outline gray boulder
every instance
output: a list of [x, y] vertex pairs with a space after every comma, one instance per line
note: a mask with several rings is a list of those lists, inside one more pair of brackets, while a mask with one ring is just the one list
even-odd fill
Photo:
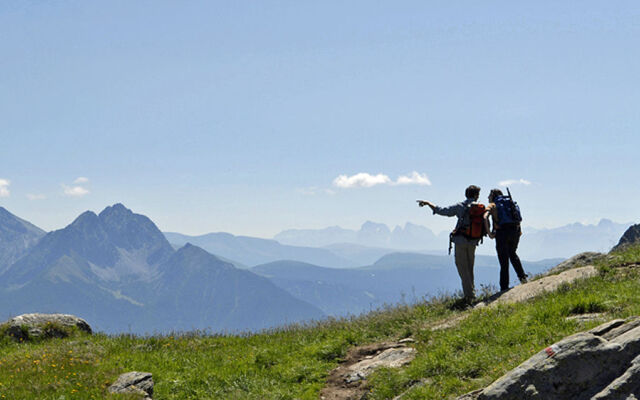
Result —
[[152, 397], [154, 384], [151, 373], [133, 371], [120, 375], [118, 378], [108, 389], [109, 393], [118, 394], [138, 394], [144, 396], [144, 400], [150, 400]]
[[33, 313], [31, 314], [24, 314], [5, 321], [2, 325], [6, 327], [6, 334], [18, 340], [28, 340], [29, 338], [46, 337], [68, 337], [68, 332], [64, 329], [74, 327], [91, 335], [92, 330], [88, 323], [83, 319], [70, 314], [47, 314]]
[[385, 350], [381, 353], [361, 361], [349, 367], [350, 372], [345, 380], [348, 383], [353, 383], [365, 379], [373, 372], [380, 367], [393, 368], [399, 368], [411, 362], [416, 357], [416, 349], [409, 347], [398, 347], [396, 348], [390, 348]]
[[524, 400], [528, 399], [561, 400], [628, 400], [640, 398], [640, 318], [629, 320], [614, 320], [591, 330], [570, 336], [544, 349], [484, 389], [462, 396], [458, 400]]

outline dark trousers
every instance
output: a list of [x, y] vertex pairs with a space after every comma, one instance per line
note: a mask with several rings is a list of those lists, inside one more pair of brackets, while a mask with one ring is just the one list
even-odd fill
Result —
[[522, 279], [526, 277], [522, 264], [516, 252], [519, 243], [520, 235], [520, 227], [516, 226], [508, 226], [506, 227], [502, 227], [496, 231], [496, 248], [500, 266], [500, 290], [507, 290], [509, 287], [509, 262], [510, 260], [519, 279]]

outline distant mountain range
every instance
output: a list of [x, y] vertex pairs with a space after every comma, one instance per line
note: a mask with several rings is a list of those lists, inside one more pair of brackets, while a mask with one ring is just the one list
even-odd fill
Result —
[[521, 241], [519, 253], [523, 258], [534, 259], [539, 255], [546, 257], [560, 257], [567, 258], [579, 253], [587, 251], [608, 252], [616, 245], [623, 234], [633, 223], [616, 223], [607, 219], [601, 219], [598, 224], [587, 224], [575, 223], [552, 229], [541, 229], [525, 228]]
[[[135, 213], [119, 204], [107, 208], [98, 215], [89, 211], [82, 214], [66, 228], [46, 234], [19, 259], [7, 268], [0, 276], [0, 310], [4, 317], [30, 312], [60, 312], [81, 315], [99, 329], [108, 332], [124, 332], [145, 333], [200, 329], [217, 332], [261, 329], [298, 321], [323, 318], [324, 314], [319, 309], [294, 297], [265, 278], [247, 271], [240, 270], [199, 248], [188, 244], [176, 251], [149, 218]], [[18, 235], [16, 242], [23, 239]]]
[[[331, 269], [294, 261], [279, 261], [254, 267], [250, 270], [271, 279], [274, 283], [294, 296], [314, 305], [330, 316], [343, 316], [349, 314], [357, 314], [375, 309], [387, 304], [395, 304], [403, 301], [413, 302], [422, 298], [445, 293], [453, 293], [460, 290], [460, 281], [452, 257], [411, 253], [393, 253], [385, 256], [372, 265], [366, 267], [350, 269]], [[499, 266], [495, 256], [476, 256], [475, 280], [478, 291], [483, 285], [496, 287], [499, 279]], [[538, 262], [523, 262], [525, 270], [530, 274], [537, 274], [558, 264], [562, 259], [552, 259]], [[515, 274], [511, 270], [512, 282], [516, 283]]]
[[347, 243], [370, 247], [377, 247], [407, 250], [432, 250], [441, 248], [443, 240], [447, 240], [448, 234], [435, 235], [429, 228], [407, 222], [404, 227], [397, 226], [392, 230], [385, 224], [367, 221], [357, 230], [344, 229], [336, 226], [320, 229], [294, 229], [282, 231], [273, 237], [281, 243], [296, 246], [322, 247], [337, 244]]
[[[299, 229], [286, 230], [274, 236], [277, 241], [287, 245], [325, 248], [342, 257], [351, 254], [352, 259], [366, 255], [365, 248], [369, 255], [375, 249], [384, 249], [388, 252], [397, 251], [409, 251], [441, 254], [445, 252], [448, 246], [448, 232], [443, 232], [437, 235], [427, 227], [406, 223], [404, 227], [396, 226], [393, 230], [384, 224], [367, 221], [357, 230], [344, 229], [336, 226], [320, 229], [299, 230]], [[551, 258], [566, 258], [581, 252], [588, 251], [606, 252], [613, 247], [624, 232], [632, 223], [616, 223], [603, 218], [597, 225], [588, 225], [577, 223], [551, 229], [537, 229], [524, 227], [519, 249], [519, 253], [522, 258], [532, 260], [539, 260]], [[493, 242], [486, 238], [484, 243], [478, 250], [479, 254], [494, 255], [495, 251]]]
[[[83, 213], [65, 228], [48, 233], [0, 207], [0, 318], [31, 312], [58, 312], [76, 314], [86, 318], [96, 329], [112, 333], [120, 332], [149, 333], [199, 329], [214, 332], [253, 331], [294, 322], [360, 313], [381, 306], [459, 290], [459, 281], [452, 257], [446, 255], [447, 235], [435, 235], [427, 228], [410, 224], [390, 230], [386, 225], [368, 222], [357, 232], [335, 227], [324, 230], [288, 231], [276, 237], [306, 246], [282, 244], [275, 240], [218, 233], [196, 236], [160, 232], [148, 217], [134, 213], [121, 204], [115, 204], [96, 214], [90, 211]], [[572, 224], [558, 229], [525, 231], [520, 252], [523, 259], [570, 255], [585, 250], [606, 250], [615, 244], [627, 225], [604, 220], [597, 225]], [[478, 253], [487, 252], [490, 256], [477, 255], [476, 286], [495, 284], [498, 280], [498, 265], [491, 241], [486, 238]], [[523, 262], [528, 273], [537, 273], [556, 265], [561, 259], [550, 259], [537, 262]], [[435, 255], [406, 249], [430, 247], [438, 249]]]
[[191, 236], [170, 232], [163, 233], [170, 243], [180, 246], [189, 243], [199, 246], [212, 253], [249, 266], [253, 266], [278, 260], [289, 259], [337, 268], [357, 266], [357, 263], [339, 256], [331, 251], [319, 248], [283, 245], [275, 240], [243, 236], [237, 236], [227, 233], [213, 233], [197, 236]]

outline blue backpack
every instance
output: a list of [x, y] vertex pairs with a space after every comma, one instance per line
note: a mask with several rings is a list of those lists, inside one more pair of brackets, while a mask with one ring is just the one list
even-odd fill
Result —
[[497, 196], [494, 200], [496, 207], [498, 218], [498, 225], [519, 224], [522, 220], [521, 213], [519, 207], [516, 202], [514, 202], [507, 187], [508, 196]]

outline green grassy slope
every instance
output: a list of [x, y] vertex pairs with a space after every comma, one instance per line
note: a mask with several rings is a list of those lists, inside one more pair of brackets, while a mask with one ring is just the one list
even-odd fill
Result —
[[68, 338], [16, 343], [6, 337], [0, 341], [0, 399], [74, 399], [127, 398], [106, 395], [106, 388], [122, 373], [134, 370], [152, 372], [156, 383], [154, 399], [316, 399], [327, 375], [339, 362], [350, 346], [411, 336], [417, 340], [418, 356], [411, 364], [401, 370], [379, 370], [370, 379], [370, 399], [388, 399], [404, 391], [414, 382], [427, 381], [426, 385], [415, 389], [406, 397], [410, 399], [436, 399], [451, 398], [486, 385], [548, 345], [570, 334], [590, 328], [601, 322], [580, 323], [566, 320], [567, 316], [588, 312], [604, 312], [609, 319], [640, 315], [640, 277], [637, 269], [620, 266], [640, 261], [640, 246], [617, 254], [602, 264], [600, 276], [560, 288], [558, 292], [546, 295], [526, 303], [474, 310], [457, 327], [436, 331], [429, 329], [435, 322], [455, 315], [452, 299], [436, 299], [413, 306], [404, 306], [371, 313], [365, 316], [348, 320], [333, 320], [307, 326], [297, 326], [246, 336], [209, 336], [196, 333], [183, 335], [144, 337], [75, 334]]

